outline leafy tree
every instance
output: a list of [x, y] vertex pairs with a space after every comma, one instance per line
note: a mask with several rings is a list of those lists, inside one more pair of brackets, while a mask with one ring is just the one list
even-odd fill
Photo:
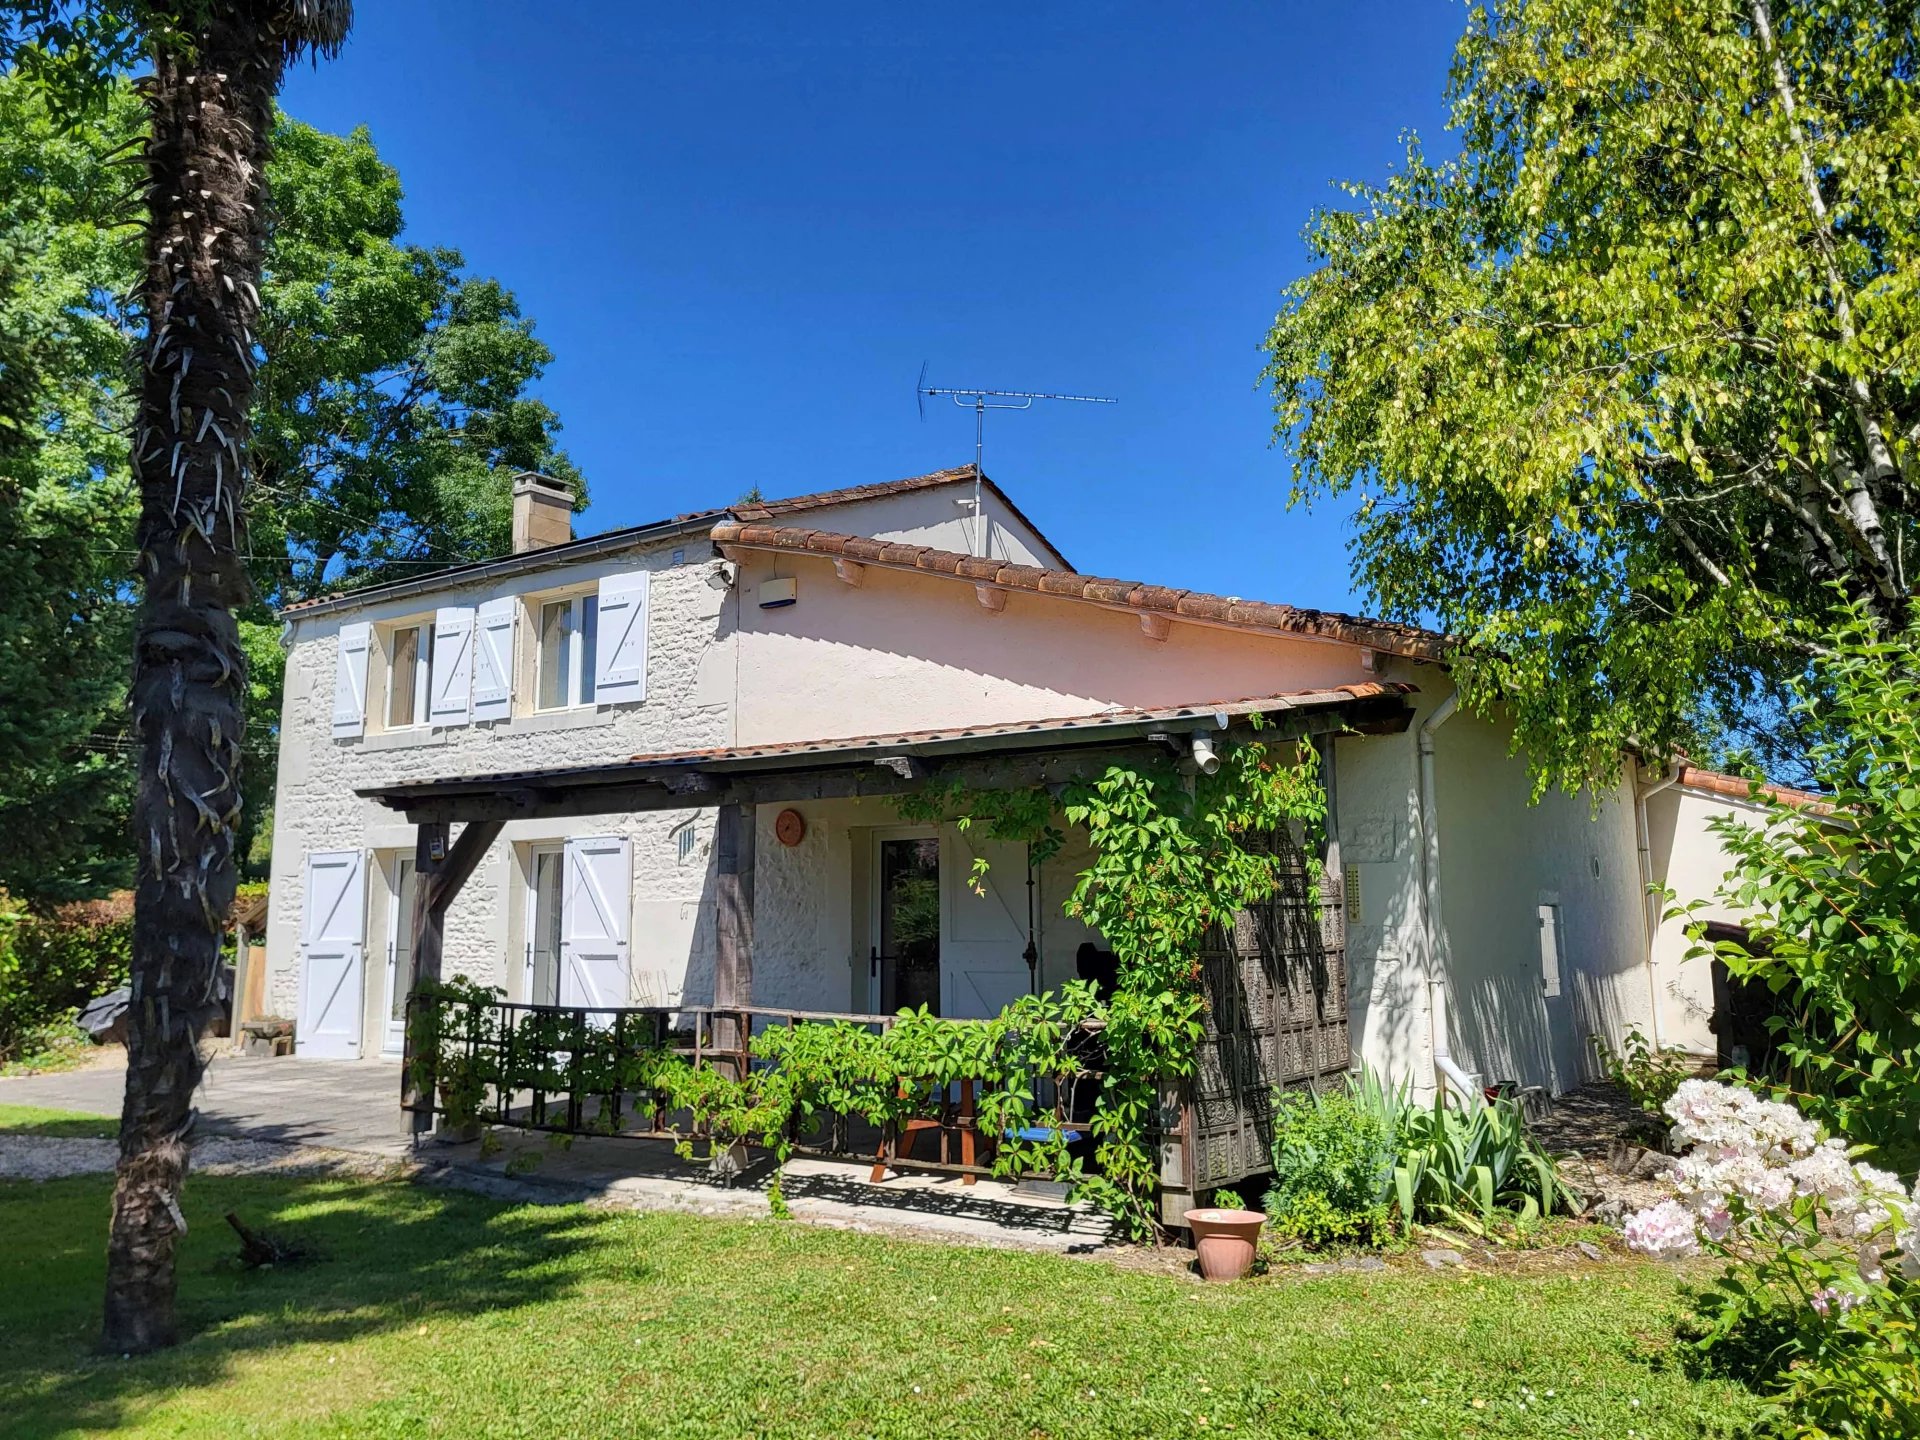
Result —
[[1764, 812], [1756, 825], [1728, 816], [1712, 822], [1733, 865], [1718, 897], [1747, 928], [1747, 940], [1698, 946], [1699, 954], [1717, 953], [1736, 975], [1756, 978], [1779, 996], [1781, 1014], [1771, 1021], [1783, 1067], [1783, 1089], [1807, 1114], [1854, 1142], [1878, 1147], [1877, 1161], [1909, 1174], [1920, 1161], [1920, 848], [1920, 621], [1885, 635], [1857, 602], [1833, 632], [1830, 648], [1795, 687], [1795, 701], [1823, 736], [1812, 757], [1815, 776], [1832, 796], [1832, 810], [1789, 797], [1757, 795]]
[[[258, 335], [264, 348], [253, 409], [254, 485], [245, 550], [255, 599], [240, 615], [241, 639], [251, 665], [240, 856], [264, 859], [283, 674], [272, 607], [292, 598], [505, 552], [510, 540], [510, 473], [533, 468], [573, 480], [584, 504], [584, 485], [556, 441], [558, 419], [527, 392], [552, 357], [497, 281], [467, 275], [458, 250], [402, 245], [401, 184], [363, 131], [335, 137], [280, 115], [274, 125]], [[63, 388], [42, 406], [53, 437], [28, 456], [42, 487], [90, 504], [87, 530], [109, 603], [132, 558], [133, 496], [126, 477], [127, 339], [136, 322], [119, 300], [140, 274], [139, 233], [120, 218], [125, 156], [143, 125], [141, 103], [124, 82], [103, 89], [99, 108], [73, 118], [55, 113], [39, 86], [18, 75], [0, 79], [0, 233], [23, 256], [23, 289], [43, 329], [76, 338], [48, 364]], [[56, 788], [0, 767], [0, 815], [21, 823], [0, 827], [0, 888], [59, 899], [132, 873], [125, 821], [131, 779], [116, 761], [130, 750], [117, 666], [91, 666], [86, 702], [37, 751], [33, 773], [74, 781]], [[104, 637], [117, 616], [108, 602], [86, 634]]]
[[[7, 195], [0, 194], [0, 555], [0, 693], [9, 698], [0, 709], [0, 889], [28, 898], [68, 897], [126, 880], [124, 761], [89, 739], [124, 696], [124, 655], [129, 631], [116, 564], [104, 547], [122, 543], [130, 498], [121, 457], [116, 479], [101, 478], [124, 443], [87, 393], [62, 382], [74, 372], [76, 356], [102, 341], [97, 329], [59, 323], [57, 310], [31, 273], [26, 246], [36, 237], [23, 234]], [[67, 422], [47, 429], [49, 415], [64, 415]]]
[[152, 66], [139, 88], [148, 123], [141, 150], [143, 266], [135, 296], [143, 325], [130, 354], [138, 375], [131, 454], [140, 507], [134, 542], [138, 589], [130, 706], [138, 763], [133, 826], [139, 855], [128, 1023], [128, 1068], [107, 1266], [103, 1345], [114, 1352], [148, 1351], [175, 1342], [175, 1266], [192, 1094], [201, 1075], [198, 1041], [211, 1017], [221, 924], [234, 896], [247, 678], [237, 619], [249, 600], [242, 518], [249, 472], [250, 416], [261, 352], [256, 331], [266, 234], [263, 189], [277, 92], [287, 64], [303, 55], [336, 52], [352, 20], [348, 0], [187, 0], [175, 5], [28, 0], [0, 12], [0, 59], [20, 56], [30, 72], [56, 56], [54, 95], [78, 108], [94, 100], [132, 50]]
[[1278, 438], [1294, 450], [1294, 501], [1357, 494], [1356, 574], [1389, 614], [1432, 618], [1464, 642], [1456, 673], [1475, 708], [1509, 702], [1540, 782], [1612, 777], [1629, 743], [1657, 752], [1732, 728], [1778, 755], [1797, 741], [1782, 687], [1820, 646], [1815, 633], [1837, 583], [1877, 625], [1899, 628], [1911, 610], [1910, 556], [1920, 461], [1920, 36], [1910, 0], [1737, 0], [1499, 0], [1473, 13], [1456, 53], [1449, 92], [1460, 155], [1442, 163], [1410, 141], [1403, 169], [1381, 184], [1348, 186], [1354, 205], [1317, 214], [1306, 234], [1316, 268], [1289, 288], [1266, 343]]

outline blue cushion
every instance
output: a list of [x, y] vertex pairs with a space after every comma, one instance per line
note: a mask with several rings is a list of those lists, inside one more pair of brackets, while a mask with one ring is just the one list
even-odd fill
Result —
[[1038, 1126], [1031, 1126], [1007, 1131], [1007, 1138], [1033, 1142], [1044, 1142], [1054, 1139], [1057, 1134], [1067, 1143], [1075, 1143], [1083, 1138], [1081, 1131], [1070, 1129], [1061, 1132], [1054, 1127]]

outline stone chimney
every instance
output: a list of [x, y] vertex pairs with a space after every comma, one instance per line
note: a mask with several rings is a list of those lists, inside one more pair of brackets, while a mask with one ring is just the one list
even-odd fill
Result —
[[516, 554], [569, 542], [572, 538], [572, 514], [574, 497], [570, 483], [535, 472], [521, 472], [514, 477], [512, 489], [512, 549]]

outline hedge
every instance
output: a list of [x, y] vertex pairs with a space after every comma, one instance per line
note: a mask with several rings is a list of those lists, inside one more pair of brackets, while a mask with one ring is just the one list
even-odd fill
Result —
[[133, 896], [129, 890], [101, 900], [77, 902], [38, 912], [25, 910], [0, 893], [0, 1061], [11, 1057], [35, 1033], [73, 1019], [76, 1012], [90, 1000], [127, 982], [131, 953]]

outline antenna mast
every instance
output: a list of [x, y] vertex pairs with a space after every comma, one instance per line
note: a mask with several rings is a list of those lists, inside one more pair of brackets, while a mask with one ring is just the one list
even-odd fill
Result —
[[931, 387], [925, 384], [927, 367], [924, 363], [916, 388], [916, 398], [924, 421], [924, 398], [947, 396], [958, 406], [973, 409], [976, 421], [976, 454], [974, 466], [974, 491], [972, 503], [974, 526], [973, 554], [983, 558], [986, 550], [986, 533], [982, 488], [985, 417], [988, 410], [1028, 410], [1038, 400], [1104, 404], [1118, 403], [1115, 397], [1042, 392], [1027, 392], [980, 388]]

